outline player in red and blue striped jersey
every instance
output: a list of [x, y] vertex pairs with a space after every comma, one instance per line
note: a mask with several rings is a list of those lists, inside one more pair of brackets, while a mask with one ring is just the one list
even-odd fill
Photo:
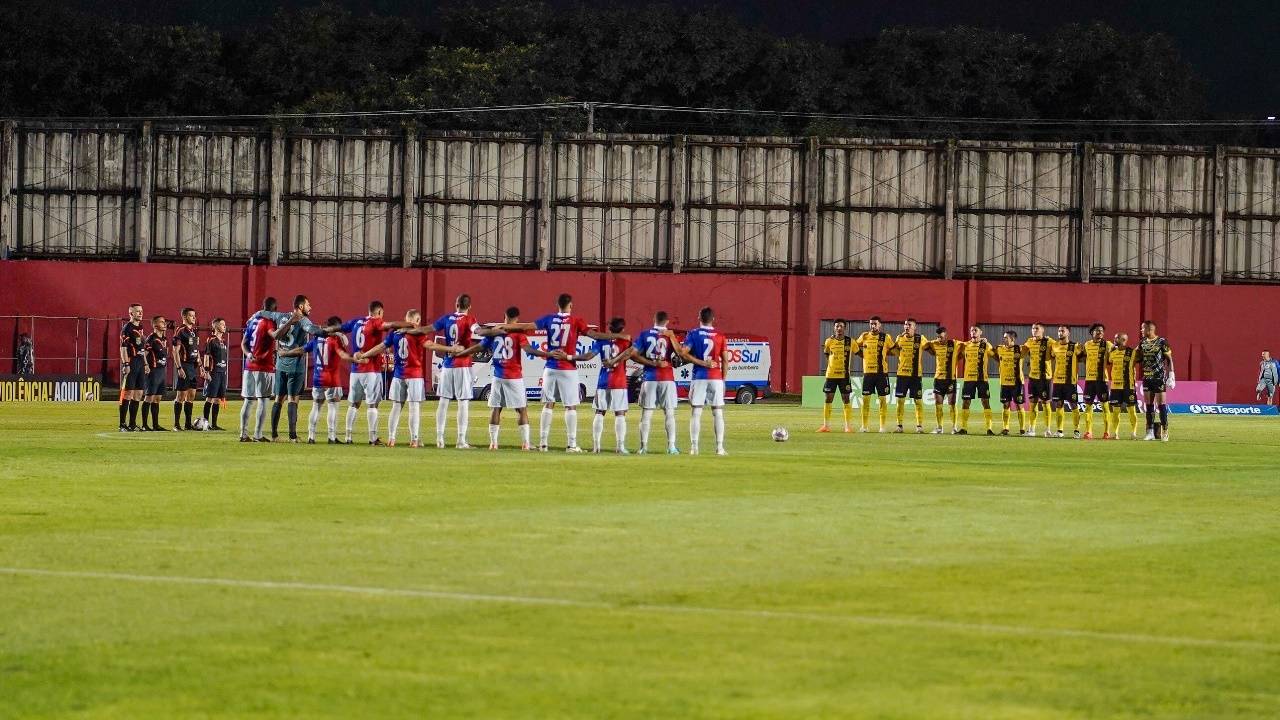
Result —
[[[436, 443], [438, 448], [444, 448], [448, 406], [451, 400], [458, 401], [456, 448], [465, 449], [470, 447], [466, 440], [469, 421], [469, 403], [474, 393], [474, 381], [472, 373], [472, 359], [470, 355], [445, 356], [441, 362], [440, 382], [436, 392], [439, 398], [436, 416]], [[434, 330], [444, 335], [447, 344], [467, 348], [473, 344], [473, 333], [478, 327], [476, 319], [471, 313], [471, 297], [465, 293], [459, 295], [456, 299], [454, 312], [440, 317], [431, 325]]]
[[692, 410], [690, 429], [690, 454], [698, 454], [702, 412], [704, 405], [711, 404], [717, 455], [727, 455], [724, 445], [725, 429], [723, 415], [725, 396], [725, 372], [730, 360], [725, 336], [714, 328], [714, 311], [709, 307], [704, 307], [699, 312], [700, 326], [688, 332], [684, 339], [683, 348], [694, 363], [693, 374], [690, 386], [689, 399]]
[[[505, 332], [495, 329], [477, 329], [477, 334], [483, 338], [480, 342], [460, 354], [467, 356], [481, 350], [491, 353], [493, 378], [489, 393], [488, 405], [491, 409], [489, 424], [489, 450], [498, 450], [501, 413], [504, 408], [511, 408], [517, 411], [522, 450], [531, 450], [528, 419], [526, 387], [524, 381], [523, 354], [546, 358], [550, 361], [566, 359], [567, 355], [561, 351], [547, 352], [532, 346], [527, 335], [520, 331]], [[506, 309], [505, 324], [519, 323], [520, 310], [513, 306]]]
[[409, 327], [392, 331], [381, 345], [364, 353], [358, 353], [355, 358], [357, 362], [386, 353], [393, 359], [393, 367], [389, 398], [393, 403], [389, 417], [388, 446], [394, 447], [397, 435], [400, 416], [406, 403], [409, 407], [410, 419], [410, 447], [417, 448], [422, 446], [420, 438], [420, 405], [425, 399], [425, 373], [428, 351], [437, 352], [449, 357], [463, 349], [455, 345], [441, 345], [431, 341], [425, 336], [435, 328], [421, 326], [421, 313], [414, 308], [406, 312], [404, 323]]
[[[312, 391], [313, 403], [308, 422], [308, 444], [314, 444], [321, 408], [327, 406], [328, 444], [337, 444], [337, 420], [338, 404], [343, 397], [342, 361], [351, 362], [355, 358], [347, 352], [347, 337], [340, 333], [313, 336], [304, 346], [281, 351], [280, 356], [309, 355], [312, 367]], [[327, 328], [340, 327], [342, 319], [332, 315], [326, 322]]]
[[583, 452], [577, 443], [577, 417], [576, 408], [580, 400], [576, 359], [578, 338], [582, 335], [598, 340], [630, 339], [626, 336], [619, 336], [592, 330], [584, 319], [572, 314], [573, 300], [571, 295], [564, 293], [557, 298], [558, 312], [541, 317], [533, 323], [510, 323], [498, 328], [507, 332], [545, 332], [547, 337], [545, 348], [549, 353], [562, 352], [566, 357], [549, 359], [543, 375], [542, 388], [544, 406], [540, 416], [540, 451], [547, 451], [555, 403], [564, 404], [567, 436], [567, 452], [578, 453]]
[[[273, 335], [276, 325], [273, 320], [256, 312], [246, 323], [242, 336], [240, 349], [244, 357], [244, 368], [242, 380], [241, 442], [268, 442], [262, 431], [265, 420], [268, 400], [273, 397], [275, 362], [275, 340]], [[277, 304], [275, 297], [266, 297], [262, 309], [267, 312], [276, 312]], [[250, 413], [255, 401], [258, 405], [254, 430], [250, 434], [249, 425]]]
[[[349, 404], [346, 419], [346, 433], [345, 444], [350, 444], [359, 407], [367, 401], [368, 407], [366, 415], [370, 445], [382, 445], [378, 435], [378, 405], [382, 399], [384, 391], [378, 357], [366, 354], [366, 360], [353, 363], [351, 370]], [[384, 321], [384, 305], [377, 299], [369, 304], [369, 313], [366, 317], [352, 319], [341, 325], [340, 330], [349, 334], [351, 341], [350, 346], [355, 353], [367, 353], [382, 345], [387, 331], [407, 327], [406, 323]]]
[[[601, 356], [602, 362], [593, 407], [595, 413], [592, 427], [593, 453], [600, 453], [606, 413], [614, 412], [615, 450], [618, 454], [629, 454], [626, 445], [627, 423], [626, 418], [629, 402], [627, 392], [628, 387], [627, 360], [636, 354], [629, 340], [596, 340], [591, 354]], [[615, 317], [609, 321], [609, 331], [615, 335], [621, 334], [625, 326], [623, 318]]]

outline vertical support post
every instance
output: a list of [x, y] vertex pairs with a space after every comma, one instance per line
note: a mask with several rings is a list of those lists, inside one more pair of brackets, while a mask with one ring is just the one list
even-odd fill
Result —
[[140, 262], [148, 262], [152, 243], [153, 213], [153, 141], [152, 122], [144, 121], [141, 126], [138, 149], [138, 178], [139, 194], [135, 218], [138, 256]]
[[552, 198], [554, 193], [553, 170], [555, 148], [551, 133], [546, 131], [542, 137], [538, 150], [539, 169], [537, 186], [539, 201], [538, 220], [536, 228], [536, 251], [539, 270], [548, 271], [550, 266], [550, 257]]
[[818, 259], [819, 182], [820, 152], [817, 136], [810, 136], [806, 145], [804, 192], [805, 208], [805, 266], [807, 274], [811, 276], [816, 274]]
[[400, 232], [402, 263], [402, 267], [409, 268], [415, 262], [419, 252], [419, 234], [417, 230], [417, 195], [419, 143], [417, 129], [407, 125], [404, 130], [402, 164], [402, 208]]
[[1081, 144], [1080, 161], [1080, 204], [1081, 202], [1079, 245], [1079, 275], [1081, 282], [1090, 282], [1092, 269], [1094, 263], [1093, 212], [1093, 203], [1095, 187], [1095, 151], [1093, 143], [1086, 142]]
[[1225, 150], [1223, 145], [1216, 145], [1214, 149], [1214, 171], [1212, 253], [1212, 280], [1215, 285], [1222, 284], [1224, 274], [1226, 233], [1225, 228], [1226, 187], [1227, 164]]
[[16, 143], [16, 123], [12, 121], [4, 121], [0, 126], [0, 189], [0, 260], [8, 259], [15, 246], [14, 238], [15, 234], [13, 224], [15, 198], [13, 194], [13, 189], [17, 182]]
[[958, 182], [957, 149], [956, 139], [947, 140], [944, 157], [944, 225], [943, 248], [943, 277], [947, 280], [953, 279], [955, 274], [957, 241], [956, 188]]
[[270, 158], [270, 172], [268, 236], [268, 263], [273, 266], [278, 265], [282, 251], [283, 229], [283, 195], [285, 176], [285, 141], [283, 127], [275, 126], [272, 130], [272, 136]]
[[685, 221], [687, 210], [686, 206], [687, 137], [683, 135], [677, 135], [674, 139], [671, 163], [671, 192], [672, 206], [670, 222], [670, 252], [673, 274], [682, 272], [686, 249]]

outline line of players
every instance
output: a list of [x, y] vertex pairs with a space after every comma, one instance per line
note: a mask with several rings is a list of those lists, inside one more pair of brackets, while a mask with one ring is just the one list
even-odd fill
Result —
[[[681, 343], [668, 327], [668, 313], [657, 312], [653, 324], [632, 342], [620, 317], [610, 320], [607, 332], [595, 329], [572, 311], [573, 297], [563, 293], [557, 300], [557, 311], [529, 323], [521, 322], [519, 308], [508, 308], [503, 321], [481, 325], [471, 313], [471, 298], [464, 293], [457, 298], [454, 311], [425, 326], [419, 310], [409, 310], [402, 321], [385, 320], [382, 302], [371, 302], [368, 315], [345, 321], [336, 316], [319, 325], [310, 320], [311, 304], [305, 295], [296, 296], [292, 312], [280, 312], [273, 297], [247, 320], [241, 343], [244, 360], [240, 442], [279, 442], [281, 414], [288, 418], [288, 441], [298, 442], [298, 406], [305, 383], [304, 355], [311, 359], [313, 403], [308, 423], [307, 443], [314, 443], [321, 412], [327, 415], [329, 444], [350, 444], [360, 407], [365, 406], [370, 445], [381, 445], [378, 407], [386, 394], [391, 403], [387, 444], [395, 446], [402, 412], [408, 409], [409, 446], [420, 447], [420, 405], [424, 400], [428, 350], [443, 355], [436, 420], [436, 446], [444, 448], [449, 404], [456, 401], [456, 448], [466, 449], [474, 356], [484, 352], [492, 357], [494, 378], [489, 392], [489, 448], [497, 450], [502, 410], [516, 411], [522, 449], [532, 450], [522, 363], [524, 354], [545, 358], [538, 449], [546, 452], [556, 405], [563, 405], [568, 452], [583, 452], [577, 442], [577, 407], [581, 400], [577, 363], [601, 356], [602, 365], [593, 407], [593, 452], [601, 452], [606, 415], [614, 414], [615, 452], [627, 454], [627, 361], [643, 365], [639, 453], [648, 453], [653, 412], [663, 409], [668, 454], [678, 454], [676, 424], [677, 393], [672, 364], [676, 356], [694, 365], [690, 391], [690, 453], [698, 454], [704, 406], [711, 406], [717, 455], [724, 455], [724, 375], [730, 359], [724, 335], [715, 329], [712, 308], [700, 310], [700, 326], [688, 332]], [[161, 430], [157, 412], [169, 358], [163, 317], [152, 318], [152, 335], [142, 336], [142, 305], [134, 304], [121, 334], [122, 391], [120, 430]], [[218, 410], [226, 395], [226, 322], [215, 319], [202, 357], [199, 352], [195, 310], [186, 307], [172, 347], [177, 371], [174, 430], [192, 429], [191, 412], [197, 378], [205, 378], [205, 419], [218, 431]], [[338, 440], [338, 405], [343, 396], [342, 369], [350, 362], [350, 393], [343, 440]], [[390, 388], [384, 388], [379, 363], [384, 353], [395, 358]], [[534, 348], [527, 333], [545, 332], [546, 343]], [[578, 352], [579, 335], [595, 341], [590, 352]], [[271, 408], [271, 438], [263, 435], [268, 400]], [[142, 428], [135, 425], [139, 404], [144, 408]], [[440, 335], [444, 344], [428, 339]]]
[[[990, 399], [990, 361], [996, 361], [1003, 415], [1002, 435], [1011, 435], [1011, 417], [1017, 417], [1019, 435], [1034, 437], [1040, 416], [1045, 417], [1044, 437], [1064, 437], [1066, 407], [1071, 406], [1074, 438], [1093, 439], [1095, 402], [1103, 406], [1103, 439], [1119, 439], [1122, 411], [1128, 414], [1132, 439], [1138, 439], [1137, 384], [1141, 378], [1146, 419], [1146, 440], [1168, 440], [1168, 409], [1165, 392], [1176, 384], [1171, 348], [1152, 321], [1142, 321], [1138, 346], [1128, 346], [1128, 336], [1122, 332], [1107, 341], [1102, 323], [1092, 325], [1088, 341], [1073, 341], [1069, 326], [1058, 325], [1056, 339], [1046, 337], [1043, 323], [1032, 324], [1030, 338], [1020, 345], [1016, 331], [1006, 331], [999, 346], [986, 340], [980, 327], [970, 326], [968, 340], [951, 340], [945, 327], [938, 328], [938, 338], [930, 339], [918, 334], [916, 320], [906, 319], [903, 333], [895, 337], [886, 334], [879, 316], [870, 317], [867, 330], [855, 338], [846, 335], [846, 322], [837, 320], [822, 349], [827, 358], [823, 423], [817, 432], [829, 432], [834, 398], [838, 392], [843, 402], [844, 432], [852, 432], [851, 358], [860, 355], [863, 364], [861, 432], [869, 432], [871, 395], [878, 396], [880, 432], [886, 432], [887, 403], [892, 375], [897, 403], [896, 432], [903, 433], [906, 399], [913, 399], [916, 433], [923, 433], [922, 377], [923, 355], [928, 352], [937, 359], [933, 386], [936, 435], [944, 433], [943, 412], [947, 406], [953, 434], [967, 434], [971, 403], [976, 399], [982, 403], [986, 434], [995, 435]], [[1077, 383], [1083, 368], [1084, 389], [1082, 397]], [[957, 388], [962, 402], [957, 423]], [[896, 368], [890, 369], [890, 358], [896, 358]], [[1081, 423], [1081, 405], [1084, 409], [1084, 432]]]

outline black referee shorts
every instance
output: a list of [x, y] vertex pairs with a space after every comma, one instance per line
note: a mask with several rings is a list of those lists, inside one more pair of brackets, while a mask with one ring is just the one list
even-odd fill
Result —
[[146, 375], [144, 371], [144, 362], [141, 355], [131, 360], [128, 366], [124, 381], [124, 390], [129, 391], [145, 391], [146, 387]]
[[157, 367], [152, 369], [150, 373], [146, 375], [146, 389], [144, 394], [147, 396], [164, 395], [166, 388], [165, 367]]
[[180, 392], [190, 390], [194, 390], [197, 388], [199, 373], [196, 365], [192, 364], [182, 364], [181, 368], [185, 376], [175, 376], [175, 390]]
[[214, 371], [206, 382], [204, 389], [204, 398], [209, 400], [216, 399], [223, 399], [226, 397], [227, 383], [227, 373], [224, 371]]

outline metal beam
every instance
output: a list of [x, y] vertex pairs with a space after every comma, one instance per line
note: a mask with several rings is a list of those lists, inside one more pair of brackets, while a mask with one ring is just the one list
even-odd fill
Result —
[[15, 248], [14, 215], [13, 211], [15, 198], [12, 191], [17, 182], [15, 175], [17, 169], [16, 156], [16, 123], [12, 121], [4, 121], [0, 126], [0, 179], [0, 260], [8, 259]]
[[1093, 220], [1094, 216], [1093, 201], [1095, 183], [1094, 162], [1095, 147], [1092, 143], [1086, 142], [1081, 144], [1080, 165], [1080, 188], [1081, 218], [1079, 255], [1080, 261], [1079, 274], [1082, 282], [1090, 282], [1094, 259]]
[[402, 180], [402, 208], [400, 234], [400, 241], [403, 267], [408, 268], [415, 262], [419, 253], [419, 235], [417, 229], [417, 194], [419, 141], [415, 130], [407, 127], [403, 139]]
[[151, 121], [142, 122], [138, 143], [138, 155], [139, 193], [135, 218], [138, 254], [139, 262], [147, 262], [151, 253], [153, 218], [153, 205], [152, 201], [153, 185], [153, 149], [154, 143]]
[[1215, 285], [1222, 284], [1224, 272], [1226, 235], [1225, 230], [1226, 191], [1226, 177], [1227, 173], [1225, 147], [1217, 144], [1214, 148], [1214, 181], [1213, 204], [1212, 251], [1212, 278]]
[[687, 136], [679, 135], [674, 138], [671, 166], [671, 189], [672, 207], [670, 221], [670, 253], [673, 273], [680, 273], [684, 266], [687, 243], [685, 221], [687, 210], [686, 185], [688, 156], [687, 147]]
[[819, 201], [820, 153], [818, 137], [809, 137], [806, 146], [805, 181], [803, 191], [806, 205], [804, 247], [806, 273], [811, 276], [816, 275], [818, 263], [818, 237]]
[[272, 130], [270, 157], [270, 165], [268, 231], [268, 261], [270, 265], [278, 265], [282, 253], [283, 231], [283, 200], [285, 176], [285, 140], [283, 127], [276, 126]]
[[552, 202], [554, 191], [553, 173], [555, 148], [551, 133], [546, 131], [543, 135], [537, 151], [539, 164], [537, 189], [539, 200], [538, 221], [536, 227], [536, 253], [539, 270], [548, 271], [550, 266], [552, 223], [551, 225]]
[[954, 139], [947, 140], [944, 158], [944, 226], [943, 249], [943, 278], [949, 280], [954, 278], [956, 265], [957, 239], [956, 187], [958, 182], [957, 145]]

